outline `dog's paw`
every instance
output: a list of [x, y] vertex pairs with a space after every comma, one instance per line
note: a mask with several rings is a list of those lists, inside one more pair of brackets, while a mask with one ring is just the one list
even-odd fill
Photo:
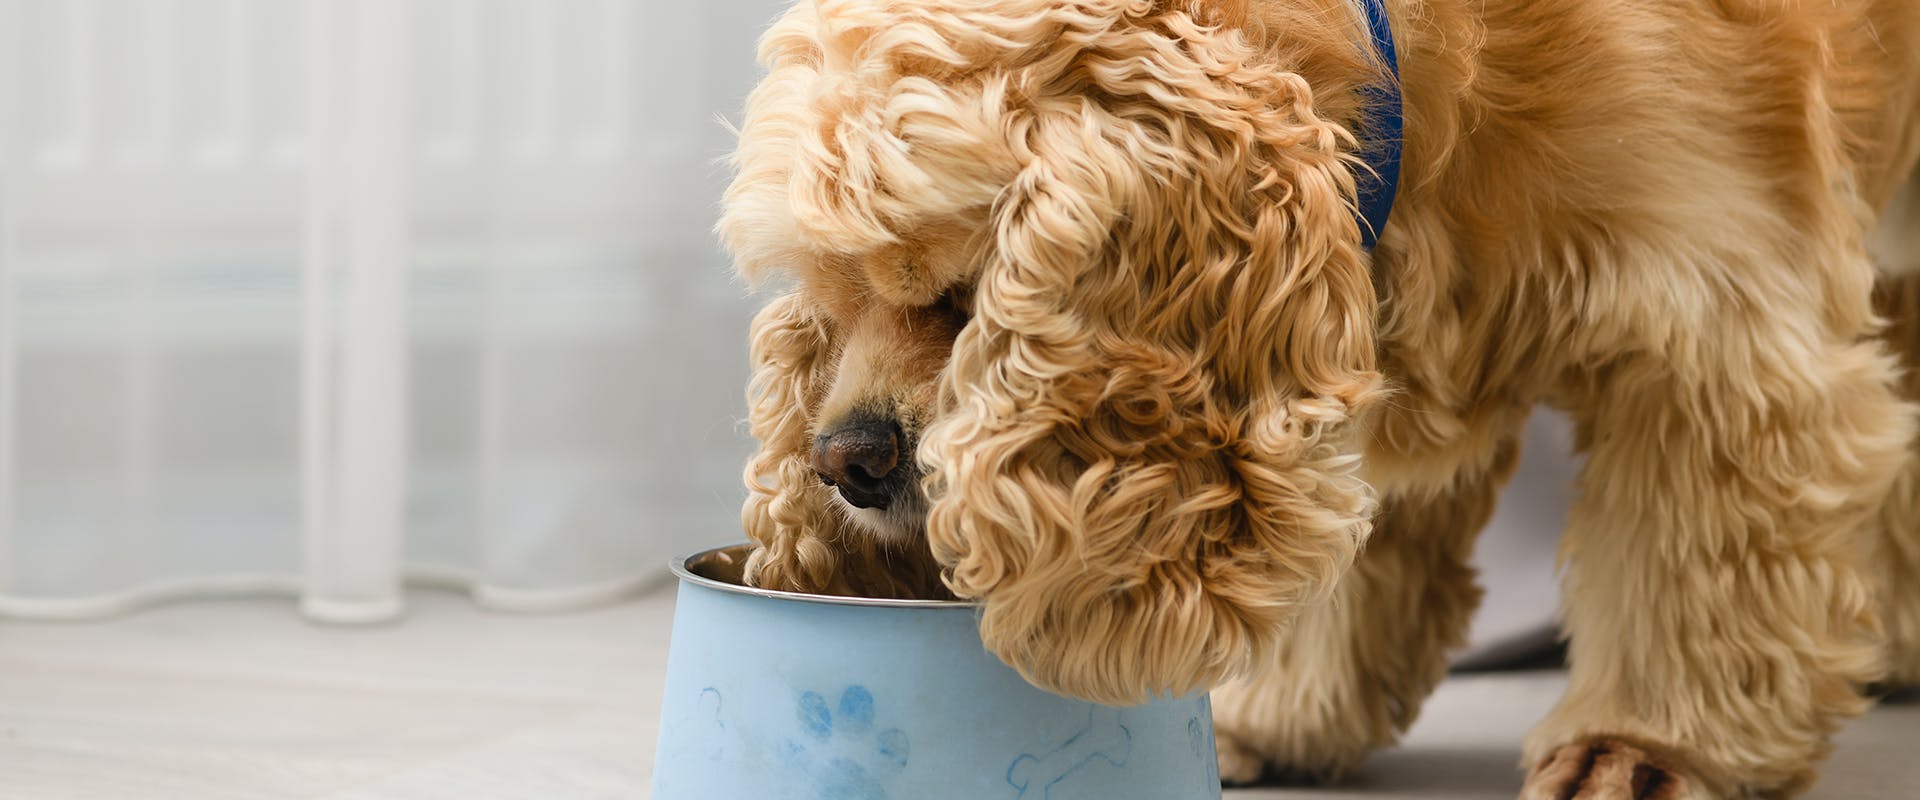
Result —
[[1265, 770], [1265, 761], [1258, 751], [1242, 743], [1231, 735], [1215, 728], [1215, 746], [1219, 768], [1219, 777], [1224, 786], [1246, 786], [1259, 782]]
[[1687, 800], [1699, 796], [1687, 776], [1673, 767], [1660, 764], [1642, 749], [1616, 740], [1600, 739], [1561, 747], [1532, 769], [1521, 793], [1521, 800]]
[[1336, 783], [1367, 754], [1367, 748], [1356, 748], [1349, 751], [1330, 749], [1317, 754], [1319, 761], [1276, 761], [1227, 731], [1215, 729], [1215, 745], [1221, 783], [1228, 787], [1259, 785], [1312, 786]]

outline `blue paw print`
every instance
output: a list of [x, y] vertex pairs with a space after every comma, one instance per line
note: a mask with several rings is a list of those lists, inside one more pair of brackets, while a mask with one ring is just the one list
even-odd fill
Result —
[[830, 707], [826, 698], [817, 692], [807, 691], [798, 696], [796, 712], [800, 737], [786, 741], [790, 766], [804, 776], [813, 789], [812, 800], [887, 800], [889, 796], [883, 782], [899, 773], [908, 764], [910, 752], [908, 735], [896, 728], [874, 731], [874, 697], [865, 686], [854, 685], [842, 691], [837, 707]]

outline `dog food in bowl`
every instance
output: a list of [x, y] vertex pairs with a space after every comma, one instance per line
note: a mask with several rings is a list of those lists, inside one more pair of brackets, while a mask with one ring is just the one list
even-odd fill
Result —
[[740, 585], [746, 545], [697, 553], [673, 564], [680, 581], [652, 788], [652, 800], [1211, 800], [1220, 796], [1210, 708], [1206, 697], [1163, 700], [1128, 708], [1106, 707], [1054, 695], [1033, 687], [983, 649], [972, 605], [954, 602], [844, 598], [776, 592]]

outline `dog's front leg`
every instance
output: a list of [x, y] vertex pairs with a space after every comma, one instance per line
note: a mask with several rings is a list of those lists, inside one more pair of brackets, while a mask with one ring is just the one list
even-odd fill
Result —
[[1214, 692], [1214, 706], [1221, 775], [1229, 783], [1249, 783], [1269, 774], [1291, 780], [1330, 781], [1361, 762], [1369, 753], [1391, 744], [1414, 720], [1424, 700], [1445, 674], [1448, 651], [1460, 644], [1481, 594], [1468, 561], [1475, 539], [1492, 514], [1499, 491], [1513, 470], [1519, 448], [1511, 437], [1501, 445], [1487, 468], [1457, 477], [1454, 486], [1428, 495], [1389, 498], [1375, 521], [1373, 533], [1351, 572], [1341, 580], [1333, 598], [1301, 614], [1275, 663]]
[[1840, 719], [1865, 708], [1858, 687], [1877, 675], [1874, 595], [1863, 564], [1866, 522], [1900, 463], [1911, 428], [1908, 410], [1890, 390], [1891, 366], [1879, 345], [1824, 328], [1819, 309], [1774, 310], [1774, 320], [1732, 315], [1716, 319], [1711, 338], [1681, 355], [1624, 357], [1588, 374], [1568, 392], [1589, 456], [1562, 550], [1568, 571], [1563, 614], [1571, 639], [1571, 683], [1559, 706], [1527, 741], [1525, 798], [1694, 798], [1786, 795], [1807, 787]]

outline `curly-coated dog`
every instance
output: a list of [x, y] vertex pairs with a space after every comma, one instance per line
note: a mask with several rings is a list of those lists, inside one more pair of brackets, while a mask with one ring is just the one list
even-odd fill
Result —
[[1388, 0], [1407, 133], [1397, 206], [1371, 251], [1355, 215], [1371, 112], [1390, 70], [1357, 0], [801, 0], [762, 40], [766, 76], [748, 102], [720, 229], [744, 276], [788, 279], [752, 326], [751, 428], [763, 448], [747, 467], [751, 581], [799, 591], [978, 598], [985, 645], [1038, 685], [1112, 704], [1215, 687], [1223, 775], [1334, 775], [1397, 737], [1441, 676], [1479, 594], [1465, 558], [1515, 460], [1517, 430], [1536, 403], [1576, 419], [1586, 460], [1562, 544], [1571, 685], [1526, 745], [1527, 798], [1786, 795], [1809, 785], [1839, 720], [1864, 709], [1864, 684], [1920, 678], [1920, 481], [1908, 359], [1920, 349], [1914, 168], [1920, 153], [1920, 4], [1910, 0]]

